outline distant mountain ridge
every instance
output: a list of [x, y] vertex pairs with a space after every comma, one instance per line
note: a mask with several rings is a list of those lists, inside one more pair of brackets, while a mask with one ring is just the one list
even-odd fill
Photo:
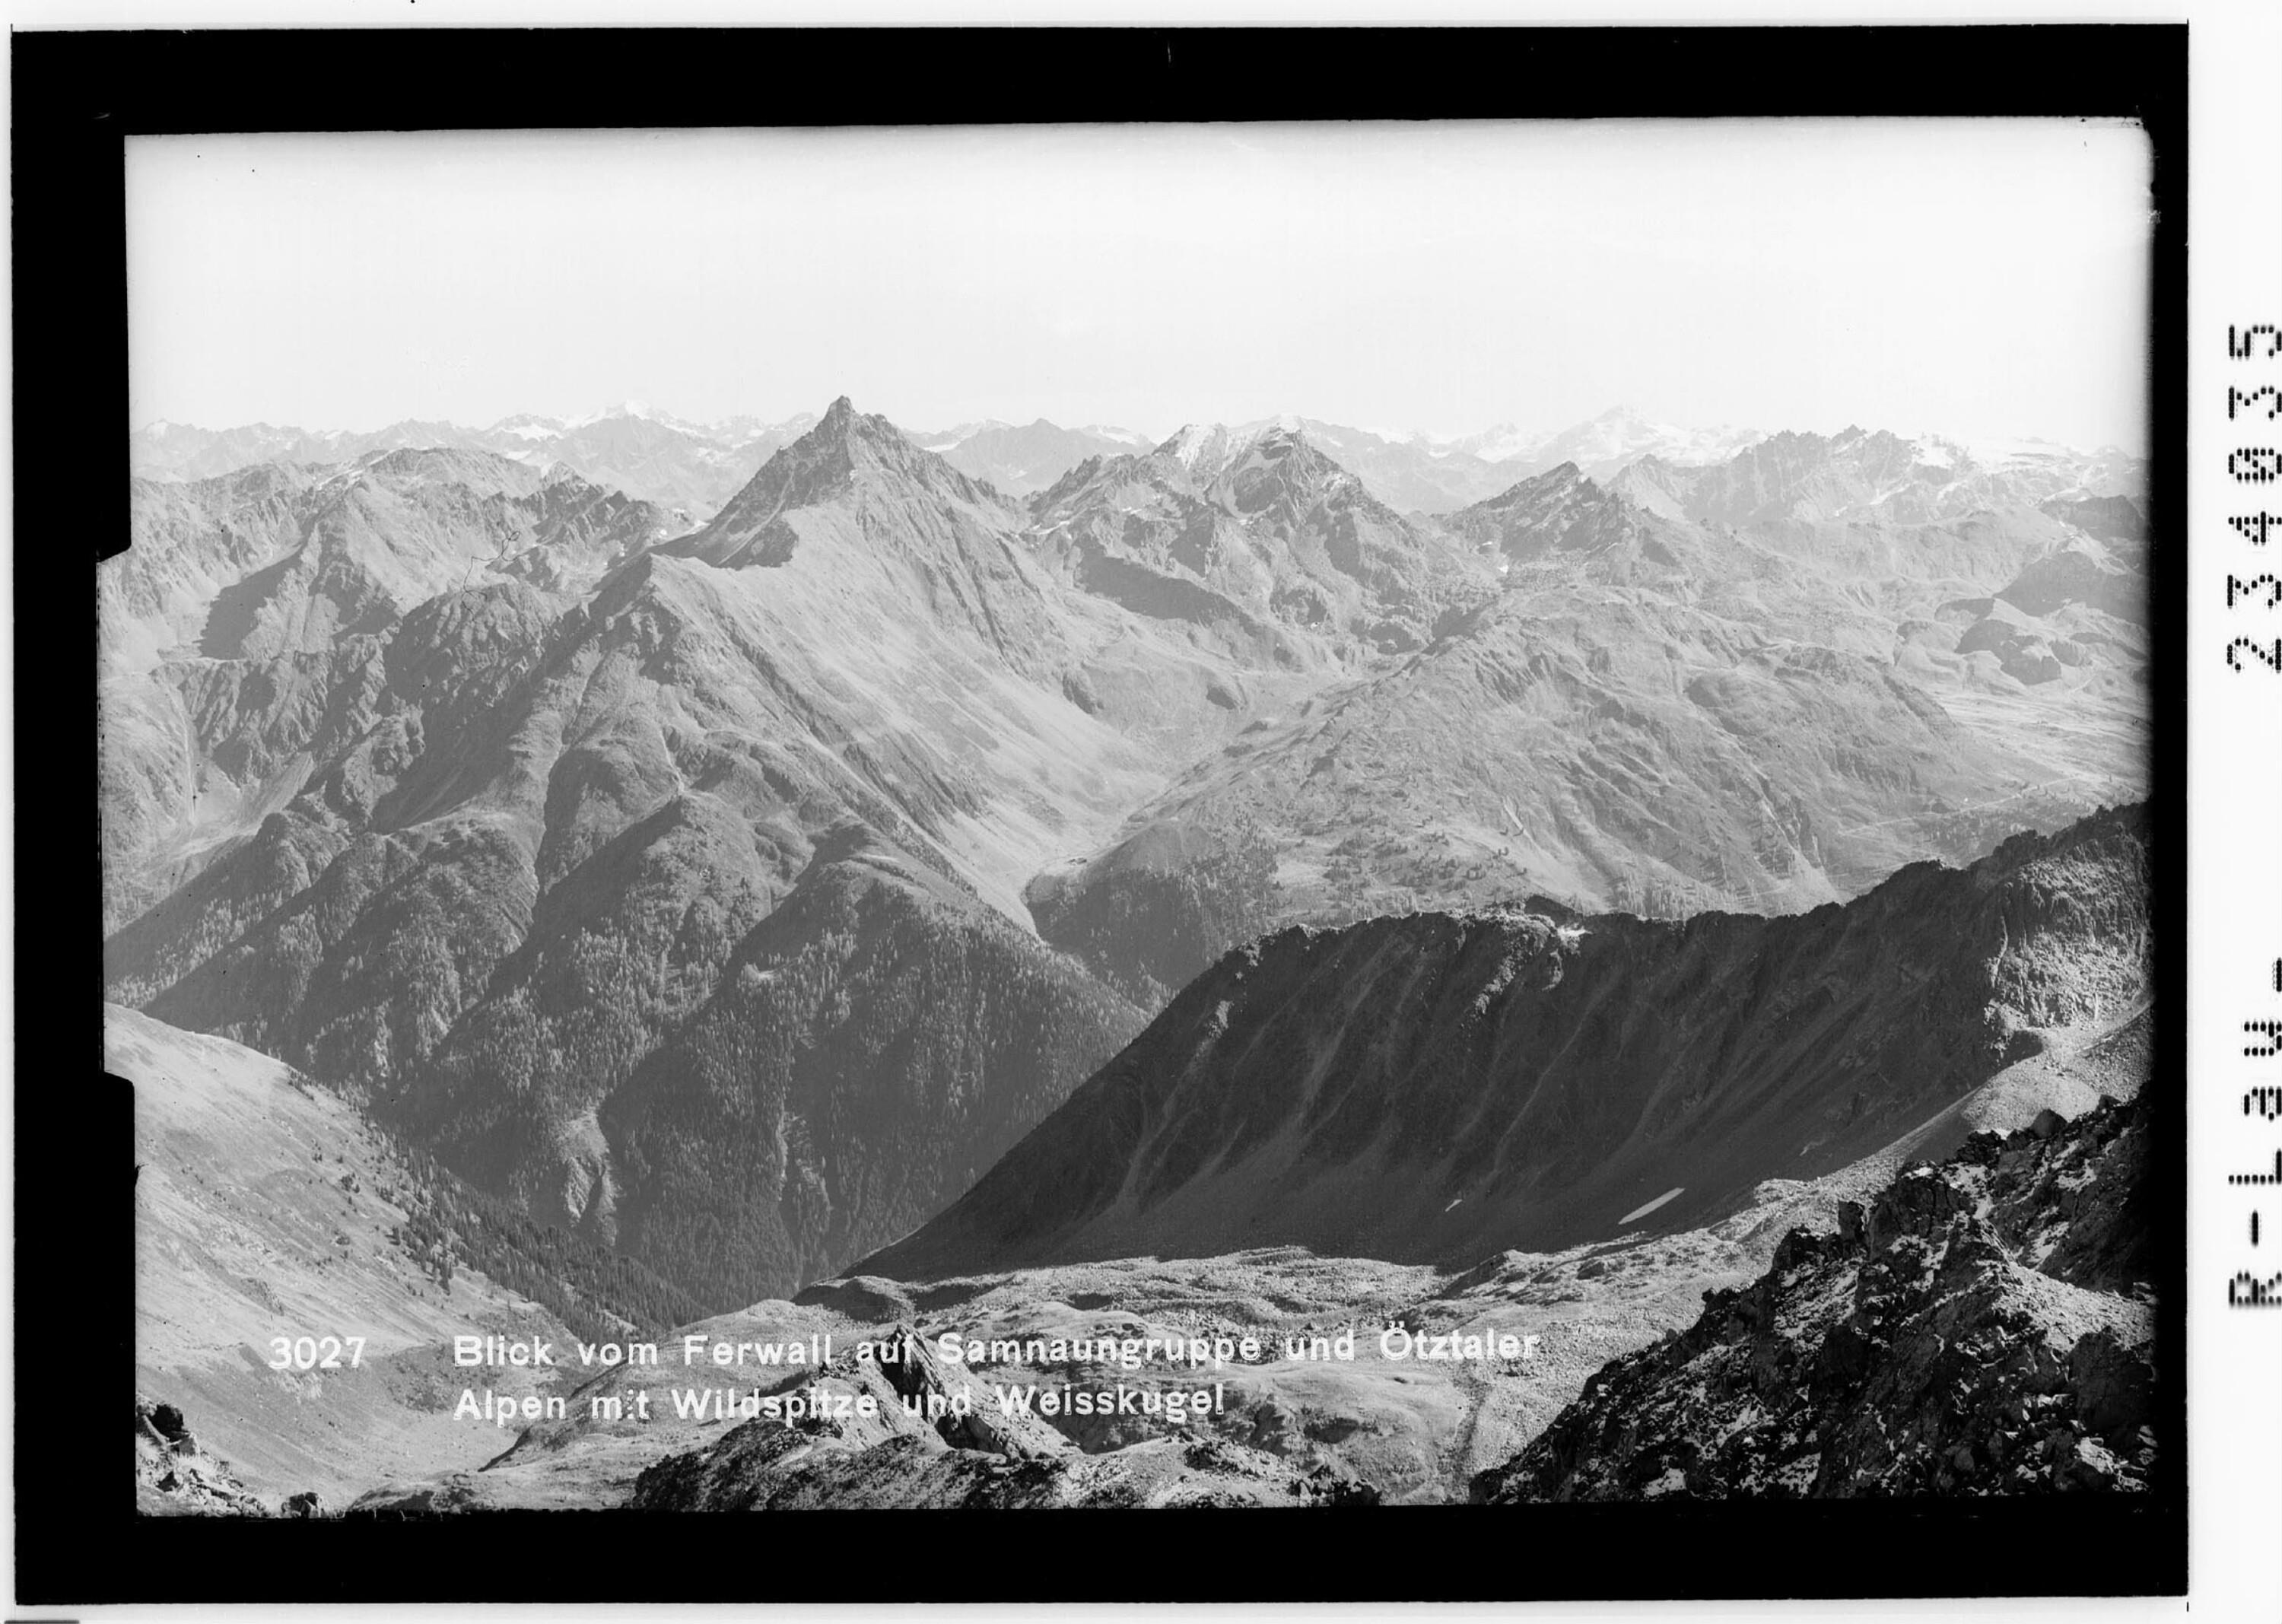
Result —
[[1148, 438], [1135, 431], [1105, 428], [1066, 429], [1040, 418], [1025, 427], [992, 423], [967, 426], [942, 436], [912, 435], [913, 441], [943, 455], [946, 462], [1012, 496], [1026, 497], [1047, 487], [1086, 458], [1146, 447]]
[[1766, 437], [1759, 430], [1724, 428], [1696, 430], [1651, 421], [1629, 406], [1617, 406], [1587, 422], [1551, 433], [1526, 434], [1509, 424], [1443, 443], [1455, 451], [1466, 451], [1523, 475], [1542, 472], [1565, 462], [1575, 462], [1588, 478], [1603, 478], [1643, 456], [1657, 456], [1669, 462], [1690, 465], [1724, 461]]
[[813, 416], [798, 416], [773, 424], [740, 417], [702, 426], [671, 417], [637, 401], [570, 421], [521, 413], [484, 428], [408, 419], [371, 431], [318, 431], [259, 423], [216, 431], [159, 421], [130, 435], [130, 467], [139, 478], [193, 482], [260, 464], [335, 464], [398, 448], [446, 448], [488, 452], [543, 470], [557, 463], [586, 478], [680, 512], [685, 525], [706, 518], [778, 449], [813, 425]]
[[[676, 416], [636, 400], [571, 419], [518, 413], [484, 427], [433, 420], [405, 420], [372, 431], [316, 431], [258, 423], [218, 431], [158, 420], [129, 436], [131, 470], [137, 478], [188, 483], [264, 464], [334, 464], [393, 449], [439, 447], [487, 451], [542, 470], [558, 464], [592, 481], [679, 510], [685, 524], [706, 520], [779, 450], [815, 426], [812, 413], [772, 422], [744, 415], [703, 423]], [[1086, 455], [1146, 447], [1146, 435], [1102, 425], [1067, 430], [1041, 419], [1026, 428], [992, 422], [967, 424], [943, 434], [912, 433], [914, 442], [943, 454], [954, 466], [1016, 497], [1041, 489]]]
[[[1517, 480], [1573, 462], [1587, 477], [1603, 482], [1644, 459], [1682, 469], [1725, 462], [1773, 436], [1755, 429], [1691, 429], [1654, 421], [1622, 405], [1564, 430], [1526, 433], [1509, 424], [1455, 438], [1370, 431], [1291, 414], [1236, 424], [1190, 424], [1166, 439], [1106, 424], [1064, 427], [1041, 417], [1024, 426], [987, 419], [937, 431], [905, 430], [908, 439], [1011, 497], [1028, 497], [1048, 487], [1088, 457], [1146, 451], [1189, 438], [1215, 443], [1222, 458], [1273, 430], [1303, 433], [1399, 512], [1447, 513], [1501, 493]], [[369, 431], [304, 430], [257, 423], [217, 431], [159, 421], [130, 434], [130, 468], [137, 477], [174, 481], [208, 478], [264, 462], [337, 463], [377, 450], [430, 446], [485, 449], [540, 467], [558, 462], [592, 481], [682, 510], [690, 523], [703, 522], [774, 453], [815, 424], [806, 413], [773, 422], [742, 415], [704, 423], [677, 417], [637, 400], [570, 419], [518, 413], [484, 428], [410, 419]], [[2075, 470], [2075, 478], [2050, 484], [2047, 497], [2077, 485], [2087, 496], [2144, 495], [2144, 468], [2112, 447], [2089, 454], [2032, 440], [1973, 447], [1927, 436], [1913, 443], [2014, 473], [2036, 465]]]

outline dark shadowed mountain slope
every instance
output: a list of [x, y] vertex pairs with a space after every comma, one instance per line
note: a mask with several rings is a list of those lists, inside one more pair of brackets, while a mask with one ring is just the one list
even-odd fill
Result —
[[1155, 1010], [1235, 943], [1246, 942], [1276, 927], [1282, 902], [1277, 882], [1278, 846], [1259, 824], [1215, 830], [1168, 822], [1122, 843], [1089, 865], [1040, 874], [1024, 893], [1040, 937], [1073, 954], [1144, 1009]]
[[2147, 1190], [2154, 1130], [2145, 1098], [2062, 1121], [2049, 1112], [2013, 1134], [1977, 1133], [1941, 1166], [1913, 1165], [1868, 1205], [1843, 1208], [1836, 1234], [1789, 1233], [1760, 1280], [1741, 1290], [1707, 1292], [1702, 1317], [1677, 1336], [1606, 1365], [1541, 1435], [1511, 1460], [1475, 1478], [1473, 1497], [1496, 1503], [1682, 1497], [1836, 1497], [2145, 1490], [2157, 1455], [2152, 1231]]
[[1913, 865], [1854, 903], [1776, 919], [1712, 913], [1671, 924], [1618, 915], [1574, 920], [1547, 905], [1497, 916], [1415, 915], [1271, 936], [1224, 958], [943, 1215], [865, 1263], [865, 1270], [904, 1278], [1085, 1257], [1206, 1255], [1271, 1243], [1401, 1261], [1465, 1261], [1502, 1248], [1548, 1249], [1615, 1233], [1637, 1208], [1657, 1204], [1657, 1225], [1702, 1224], [1768, 1177], [1812, 1178], [1885, 1146], [2038, 1043], [2025, 1029], [2095, 1018], [2138, 998], [2146, 975], [2148, 855], [2145, 810], [2102, 812], [2054, 836], [2021, 835], [1965, 871]]
[[701, 942], [691, 928], [706, 909], [672, 905], [681, 931], [656, 947], [669, 974], [650, 980], [638, 954], [608, 955], [640, 938], [632, 916], [648, 906], [639, 885], [610, 890], [615, 917], [581, 929], [543, 918], [494, 978], [494, 992], [448, 1036], [400, 1107], [454, 1162], [514, 1192], [535, 1212], [563, 1212], [719, 1307], [788, 1294], [936, 1212], [1141, 1027], [1143, 1016], [995, 912], [857, 824], [821, 838], [806, 869], [772, 910], [715, 916], [749, 921], [743, 930]]

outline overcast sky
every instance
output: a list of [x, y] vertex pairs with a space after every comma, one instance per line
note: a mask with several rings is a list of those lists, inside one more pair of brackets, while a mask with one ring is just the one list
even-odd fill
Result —
[[575, 416], [632, 397], [694, 419], [819, 412], [836, 394], [923, 430], [983, 417], [1124, 424], [1161, 436], [1187, 421], [1238, 422], [1288, 412], [1386, 431], [1463, 433], [1501, 422], [1554, 430], [1622, 403], [1680, 425], [1835, 430], [1848, 425], [2138, 447], [2145, 436], [2149, 151], [2137, 128], [2066, 120], [1138, 127], [1070, 129], [202, 136], [129, 142], [130, 421], [368, 429], [408, 416], [484, 424], [516, 411]]

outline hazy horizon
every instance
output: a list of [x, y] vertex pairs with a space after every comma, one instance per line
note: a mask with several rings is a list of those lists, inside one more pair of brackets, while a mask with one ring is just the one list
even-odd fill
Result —
[[411, 418], [482, 427], [521, 413], [574, 421], [629, 399], [696, 423], [817, 413], [840, 394], [915, 431], [986, 420], [1122, 426], [1161, 440], [1184, 424], [1301, 416], [1389, 435], [1450, 439], [1504, 424], [1549, 434], [1623, 405], [1684, 429], [1869, 430], [2145, 449], [2149, 220], [2147, 144], [2136, 126], [2069, 120], [1757, 120], [1683, 123], [1207, 126], [134, 137], [128, 144], [131, 430], [154, 423], [367, 431]]

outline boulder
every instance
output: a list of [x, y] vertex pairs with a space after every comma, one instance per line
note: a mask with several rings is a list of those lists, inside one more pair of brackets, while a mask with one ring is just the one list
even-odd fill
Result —
[[2076, 1390], [2077, 1416], [2091, 1433], [2113, 1441], [2130, 1441], [2154, 1417], [2154, 1372], [2142, 1354], [2125, 1348], [2112, 1329], [2104, 1325], [2081, 1338], [2069, 1355], [2068, 1382]]

